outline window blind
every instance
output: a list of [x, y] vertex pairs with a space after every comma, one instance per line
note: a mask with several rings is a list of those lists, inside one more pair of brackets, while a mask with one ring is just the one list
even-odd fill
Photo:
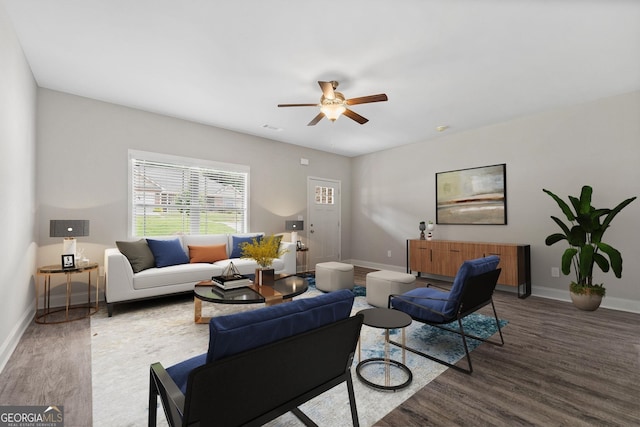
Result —
[[247, 228], [247, 196], [249, 171], [238, 171], [231, 167], [227, 169], [216, 163], [216, 167], [206, 167], [180, 164], [171, 162], [143, 159], [137, 156], [130, 161], [131, 200], [132, 236], [162, 236], [178, 234], [198, 234], [243, 233]]

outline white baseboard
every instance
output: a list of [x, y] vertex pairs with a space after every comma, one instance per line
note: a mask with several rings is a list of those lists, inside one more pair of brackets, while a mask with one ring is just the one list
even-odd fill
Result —
[[[604, 296], [600, 307], [610, 309], [635, 313], [640, 313], [640, 301]], [[566, 290], [560, 290], [552, 288], [542, 287], [536, 287], [538, 286], [532, 288], [532, 295], [534, 296], [562, 301], [571, 302], [571, 300], [568, 289]]]
[[0, 347], [0, 372], [3, 371], [10, 358], [27, 328], [33, 320], [35, 313], [35, 309], [31, 304], [28, 309], [23, 314], [18, 322], [17, 322], [7, 338]]

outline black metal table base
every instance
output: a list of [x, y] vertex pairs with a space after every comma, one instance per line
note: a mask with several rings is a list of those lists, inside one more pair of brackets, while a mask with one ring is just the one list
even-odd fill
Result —
[[[412, 381], [412, 372], [407, 366], [395, 360], [382, 358], [371, 358], [360, 361], [356, 367], [356, 373], [359, 379], [367, 385], [374, 388], [382, 390], [395, 391], [407, 387]], [[393, 366], [397, 367], [407, 375], [407, 379], [403, 383], [395, 385], [383, 385], [375, 383], [367, 379], [362, 375], [361, 370], [364, 366], [373, 363], [381, 363], [387, 365], [383, 368], [388, 371]]]

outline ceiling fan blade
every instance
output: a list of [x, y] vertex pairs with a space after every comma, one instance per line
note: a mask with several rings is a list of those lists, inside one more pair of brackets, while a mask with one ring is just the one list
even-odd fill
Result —
[[320, 105], [316, 103], [311, 104], [312, 103], [307, 104], [278, 104], [278, 107], [295, 107], [312, 106], [316, 107]]
[[327, 99], [331, 100], [335, 99], [335, 95], [334, 91], [333, 82], [326, 82], [318, 81], [318, 85], [319, 84], [321, 88], [325, 99]]
[[373, 95], [355, 98], [352, 98], [345, 101], [347, 105], [353, 105], [367, 103], [386, 101], [388, 100], [388, 98], [386, 94], [376, 94], [378, 95]]
[[313, 120], [309, 122], [307, 126], [313, 126], [317, 124], [323, 117], [325, 117], [324, 113], [320, 112]]
[[349, 109], [347, 109], [343, 112], [343, 116], [344, 115], [361, 124], [361, 125], [366, 123], [367, 121], [368, 123], [368, 119]]

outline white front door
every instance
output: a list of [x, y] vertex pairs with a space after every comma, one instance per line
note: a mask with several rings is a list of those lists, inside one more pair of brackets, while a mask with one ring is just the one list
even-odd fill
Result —
[[341, 257], [340, 250], [341, 225], [340, 220], [340, 181], [308, 177], [308, 246], [309, 268], [314, 270], [317, 263], [332, 261], [339, 261]]

